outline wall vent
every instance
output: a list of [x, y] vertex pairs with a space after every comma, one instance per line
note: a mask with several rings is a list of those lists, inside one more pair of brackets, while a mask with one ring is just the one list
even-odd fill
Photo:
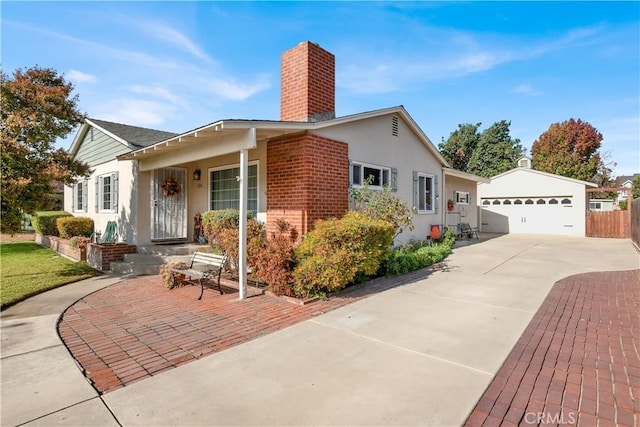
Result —
[[530, 159], [526, 157], [523, 157], [518, 160], [518, 167], [520, 168], [524, 168], [531, 169], [532, 165], [531, 164], [531, 159]]
[[392, 136], [397, 137], [398, 137], [399, 131], [399, 121], [397, 116], [392, 116]]

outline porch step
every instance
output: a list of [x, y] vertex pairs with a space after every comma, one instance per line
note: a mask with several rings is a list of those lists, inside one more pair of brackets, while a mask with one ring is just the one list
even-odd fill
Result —
[[137, 247], [137, 253], [131, 254], [125, 254], [123, 262], [111, 262], [111, 272], [122, 274], [143, 275], [158, 275], [163, 264], [181, 262], [189, 262], [193, 253], [197, 250], [209, 250], [209, 245], [189, 244], [182, 245], [157, 245], [141, 246]]
[[137, 254], [156, 255], [166, 256], [181, 255], [190, 255], [197, 250], [202, 250], [206, 251], [210, 249], [210, 245], [204, 245], [193, 243], [186, 244], [166, 245], [155, 245], [137, 246]]

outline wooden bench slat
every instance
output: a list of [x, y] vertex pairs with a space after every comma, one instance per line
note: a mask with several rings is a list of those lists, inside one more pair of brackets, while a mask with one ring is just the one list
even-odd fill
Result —
[[[204, 280], [215, 278], [217, 273], [217, 284], [220, 294], [223, 294], [220, 284], [220, 279], [221, 273], [227, 258], [226, 255], [221, 255], [210, 253], [195, 251], [192, 257], [188, 269], [172, 269], [171, 272], [173, 280], [175, 280], [175, 274], [181, 274], [190, 278], [186, 281], [192, 284], [196, 284], [194, 279], [196, 279], [201, 286], [201, 293], [198, 300], [202, 299], [204, 288]], [[202, 267], [203, 269], [199, 270], [194, 267]]]

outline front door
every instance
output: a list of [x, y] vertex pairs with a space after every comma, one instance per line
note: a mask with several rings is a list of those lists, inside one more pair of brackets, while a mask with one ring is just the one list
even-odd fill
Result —
[[166, 240], [187, 239], [186, 186], [186, 168], [181, 168], [173, 167], [154, 170], [152, 178], [151, 210], [152, 214], [151, 222], [152, 230], [152, 240]]

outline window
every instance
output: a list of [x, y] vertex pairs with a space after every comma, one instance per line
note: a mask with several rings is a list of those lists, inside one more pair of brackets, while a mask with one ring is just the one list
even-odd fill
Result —
[[98, 177], [96, 183], [98, 188], [97, 189], [96, 199], [98, 204], [98, 212], [117, 212], [117, 173], [110, 173]]
[[526, 205], [530, 205], [534, 204], [533, 200], [529, 199], [528, 198], [525, 202]]
[[537, 204], [539, 205], [544, 204], [546, 203], [544, 199], [538, 199], [536, 203]]
[[558, 204], [558, 200], [556, 199], [551, 199], [549, 202], [550, 205], [554, 204], [552, 205]]
[[496, 199], [496, 200], [493, 201], [493, 205], [500, 205], [501, 203], [500, 201]]
[[523, 204], [522, 200], [518, 199], [516, 199], [514, 203], [514, 205], [521, 205]]
[[81, 181], [74, 184], [73, 189], [72, 210], [76, 212], [87, 212], [87, 181]]
[[507, 201], [506, 199], [503, 203], [503, 205], [511, 205], [512, 203], [511, 201], [507, 199]]
[[353, 162], [351, 168], [351, 184], [356, 187], [361, 185], [369, 179], [369, 187], [374, 189], [392, 185], [391, 178], [392, 173], [391, 168], [360, 163]]
[[602, 207], [601, 202], [589, 202], [589, 209], [592, 210], [601, 210]]
[[[240, 177], [240, 169], [238, 165], [236, 167], [216, 169], [210, 171], [210, 210], [239, 209], [240, 191], [240, 183], [237, 177]], [[258, 209], [258, 164], [250, 164], [248, 167], [248, 179], [247, 210], [251, 212], [255, 215]]]
[[435, 213], [435, 178], [433, 175], [421, 173], [417, 173], [417, 203], [416, 203], [419, 213]]
[[565, 200], [564, 198], [561, 202], [561, 204], [565, 205], [563, 204], [570, 204], [572, 203], [570, 199], [565, 198]]
[[484, 205], [490, 205], [490, 201], [489, 200], [485, 200], [481, 203]]
[[455, 203], [458, 204], [468, 205], [470, 202], [470, 196], [469, 192], [465, 192], [457, 191], [455, 193]]

